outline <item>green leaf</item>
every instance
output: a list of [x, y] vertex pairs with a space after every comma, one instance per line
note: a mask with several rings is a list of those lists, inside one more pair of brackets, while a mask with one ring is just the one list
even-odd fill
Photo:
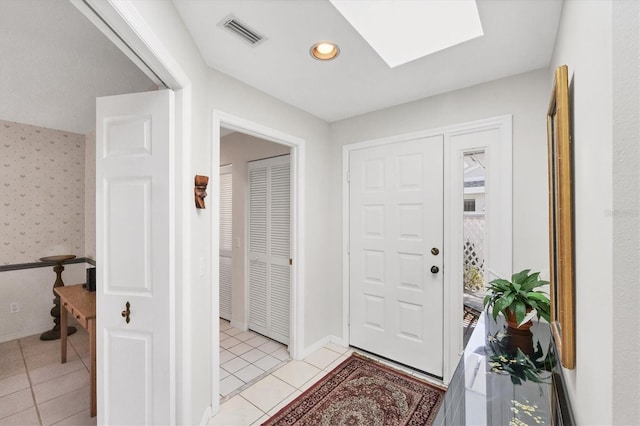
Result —
[[498, 309], [496, 309], [495, 304], [492, 310], [492, 316], [495, 322], [496, 320], [497, 322], [497, 317], [500, 312], [500, 310]]
[[538, 292], [528, 292], [527, 295], [528, 298], [531, 299], [543, 302], [547, 302], [548, 304], [549, 300], [548, 298], [544, 293]]
[[530, 269], [527, 269], [513, 275], [512, 278], [512, 282], [516, 282], [520, 283], [524, 282], [529, 273]]
[[503, 295], [503, 299], [505, 300], [505, 306], [510, 306], [513, 302], [516, 297], [514, 293], [508, 292], [510, 293], [506, 293], [504, 297]]
[[[506, 307], [510, 305], [509, 304], [504, 298], [500, 298], [495, 302], [494, 307], [494, 311], [501, 312], [503, 312]], [[497, 315], [494, 316], [497, 317]]]
[[518, 324], [519, 325], [520, 325], [524, 318], [526, 314], [526, 308], [525, 303], [519, 300], [516, 303], [515, 309], [516, 317]]
[[495, 290], [498, 290], [503, 292], [508, 290], [511, 286], [511, 284], [509, 281], [502, 279], [496, 279], [490, 282], [490, 283]]
[[523, 289], [523, 291], [527, 292], [533, 289], [538, 286], [538, 279], [539, 273], [535, 273], [533, 274], [532, 274], [526, 279], [522, 289]]
[[483, 305], [485, 308], [491, 299], [493, 295], [489, 294], [485, 296], [483, 300]]
[[537, 309], [538, 315], [543, 318], [548, 322], [550, 322], [550, 306], [548, 305], [544, 305], [546, 306], [539, 305]]

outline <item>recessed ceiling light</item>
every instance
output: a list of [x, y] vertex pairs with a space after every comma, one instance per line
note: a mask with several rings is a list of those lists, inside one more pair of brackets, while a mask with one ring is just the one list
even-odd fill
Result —
[[331, 42], [325, 42], [320, 42], [313, 45], [310, 50], [311, 55], [316, 59], [326, 61], [331, 60], [338, 56], [340, 51], [337, 45]]

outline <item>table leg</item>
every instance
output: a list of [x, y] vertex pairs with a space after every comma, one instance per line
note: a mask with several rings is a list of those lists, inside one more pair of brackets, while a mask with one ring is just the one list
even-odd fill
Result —
[[61, 346], [61, 363], [66, 363], [67, 361], [67, 313], [66, 306], [63, 305], [60, 311], [60, 322], [61, 326], [60, 330]]
[[97, 412], [97, 404], [96, 381], [96, 324], [95, 319], [89, 319], [88, 321], [90, 353], [90, 399], [90, 416], [92, 417], [96, 416]]
[[[60, 326], [61, 328], [60, 321], [61, 313], [63, 310], [60, 303], [60, 298], [55, 291], [55, 288], [64, 287], [64, 283], [62, 279], [61, 274], [64, 269], [63, 263], [59, 262], [53, 267], [56, 274], [56, 280], [53, 286], [53, 293], [54, 297], [53, 301], [54, 305], [50, 312], [54, 322], [54, 328], [41, 334], [40, 339], [43, 340], [55, 340], [61, 338]], [[68, 336], [73, 334], [78, 330], [74, 327], [69, 327], [66, 331]]]

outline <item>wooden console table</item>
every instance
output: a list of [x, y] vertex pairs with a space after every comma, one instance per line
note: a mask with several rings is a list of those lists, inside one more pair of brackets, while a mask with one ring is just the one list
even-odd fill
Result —
[[[96, 397], [96, 296], [95, 292], [90, 292], [85, 289], [82, 284], [78, 284], [64, 287], [58, 287], [53, 289], [60, 298], [61, 307], [68, 311], [89, 334], [90, 358], [90, 414], [92, 418], [97, 415]], [[67, 317], [66, 312], [62, 312], [60, 328], [61, 332], [61, 362], [66, 364], [67, 358]]]

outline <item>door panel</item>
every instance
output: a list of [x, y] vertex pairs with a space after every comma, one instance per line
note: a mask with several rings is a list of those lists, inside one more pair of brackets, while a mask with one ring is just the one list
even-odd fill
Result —
[[220, 228], [219, 263], [220, 267], [219, 272], [219, 281], [220, 285], [219, 294], [219, 317], [230, 321], [232, 318], [232, 280], [233, 258], [232, 254], [233, 246], [233, 240], [232, 225], [233, 221], [232, 202], [232, 166], [229, 165], [220, 167]]
[[[98, 421], [102, 424], [168, 424], [173, 422], [174, 390], [174, 362], [172, 340], [171, 307], [174, 237], [173, 208], [173, 92], [167, 90], [99, 98], [97, 103], [96, 160], [96, 189], [97, 313]], [[130, 323], [121, 315], [127, 301], [130, 305]]]
[[289, 260], [290, 252], [290, 156], [287, 155], [249, 163], [249, 328], [285, 344], [289, 344], [290, 318], [290, 293], [291, 281]]
[[249, 286], [249, 328], [265, 335], [268, 333], [267, 314], [267, 297], [268, 293], [267, 282], [267, 212], [268, 168], [264, 166], [260, 167], [254, 163], [249, 163], [249, 227], [248, 232], [249, 262], [248, 266]]
[[[352, 151], [350, 155], [350, 344], [437, 376], [442, 376], [443, 354], [443, 295], [442, 254], [434, 255], [429, 251], [435, 246], [442, 252], [443, 236], [443, 136], [427, 138]], [[437, 273], [430, 272], [433, 265], [440, 269]]]

